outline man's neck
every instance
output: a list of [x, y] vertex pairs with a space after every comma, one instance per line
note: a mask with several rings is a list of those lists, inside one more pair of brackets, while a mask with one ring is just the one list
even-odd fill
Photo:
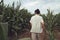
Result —
[[39, 14], [34, 14], [37, 15], [41, 15]]

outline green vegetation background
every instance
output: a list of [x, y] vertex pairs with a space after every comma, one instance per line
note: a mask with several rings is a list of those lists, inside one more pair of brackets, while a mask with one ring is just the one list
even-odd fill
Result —
[[[28, 29], [29, 32], [30, 28], [29, 21], [32, 15], [35, 15], [30, 13], [30, 11], [29, 13], [27, 9], [20, 9], [21, 3], [19, 5], [18, 3], [15, 9], [14, 5], [15, 5], [14, 1], [11, 7], [9, 4], [6, 6], [4, 4], [4, 0], [1, 0], [0, 5], [0, 40], [8, 40], [8, 36], [9, 36], [13, 33], [15, 33], [16, 37], [18, 33], [24, 31], [24, 29]], [[55, 27], [56, 28], [60, 31], [60, 13], [59, 13], [55, 15], [53, 15], [53, 11], [50, 11], [48, 8], [47, 11], [48, 12], [45, 16], [45, 14], [41, 14], [42, 18], [43, 17], [45, 24], [45, 28], [46, 26], [45, 31], [46, 29], [49, 33], [50, 40], [55, 40], [53, 32]]]

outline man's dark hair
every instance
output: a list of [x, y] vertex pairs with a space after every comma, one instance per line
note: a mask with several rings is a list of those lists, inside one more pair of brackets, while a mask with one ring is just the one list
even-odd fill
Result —
[[40, 10], [38, 9], [36, 9], [35, 12], [35, 14], [40, 14]]

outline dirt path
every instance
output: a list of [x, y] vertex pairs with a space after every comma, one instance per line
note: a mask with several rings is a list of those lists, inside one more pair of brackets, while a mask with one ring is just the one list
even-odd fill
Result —
[[[31, 40], [30, 37], [31, 37], [31, 33], [29, 32], [25, 32], [20, 34], [19, 32], [18, 36], [18, 40]], [[60, 32], [58, 31], [54, 31], [54, 36], [56, 40], [60, 40]], [[46, 38], [43, 40], [49, 40], [49, 37], [47, 33], [45, 36]], [[14, 37], [10, 37], [12, 38], [10, 40], [16, 39]], [[42, 35], [42, 37], [43, 37], [43, 36]]]
[[29, 38], [24, 38], [22, 39], [17, 39], [20, 40], [32, 40]]

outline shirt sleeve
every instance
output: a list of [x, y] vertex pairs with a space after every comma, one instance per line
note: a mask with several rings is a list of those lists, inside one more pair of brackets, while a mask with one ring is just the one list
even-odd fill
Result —
[[41, 23], [44, 23], [44, 21], [42, 17], [41, 18]]
[[31, 16], [30, 23], [32, 22], [32, 18]]

